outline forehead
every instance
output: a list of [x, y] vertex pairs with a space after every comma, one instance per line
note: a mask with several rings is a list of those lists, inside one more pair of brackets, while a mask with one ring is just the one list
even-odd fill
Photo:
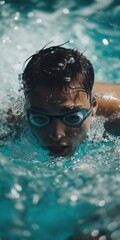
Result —
[[77, 90], [76, 88], [72, 88], [72, 89], [68, 87], [66, 91], [65, 90], [61, 91], [57, 88], [56, 87], [50, 89], [43, 87], [39, 88], [36, 88], [32, 89], [30, 99], [29, 98], [31, 107], [35, 107], [40, 108], [51, 110], [53, 109], [57, 110], [59, 108], [65, 108], [82, 107], [88, 107], [89, 102], [90, 104], [90, 99], [86, 92], [85, 92], [82, 90]]

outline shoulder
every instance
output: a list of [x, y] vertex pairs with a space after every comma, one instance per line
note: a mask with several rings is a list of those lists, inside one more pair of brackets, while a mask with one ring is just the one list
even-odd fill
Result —
[[95, 83], [94, 86], [94, 90], [99, 93], [104, 94], [108, 94], [109, 96], [109, 94], [118, 97], [116, 98], [120, 98], [120, 84], [105, 83]]
[[120, 84], [116, 84], [102, 83], [96, 83], [94, 86], [93, 94], [97, 99], [98, 100], [98, 104], [97, 115], [102, 115], [106, 117], [109, 117], [114, 115], [120, 113]]
[[97, 100], [98, 102], [98, 106], [96, 114], [100, 116], [104, 116], [106, 118], [105, 127], [106, 130], [111, 133], [115, 133], [115, 135], [120, 135], [120, 84], [99, 83], [98, 84], [97, 82], [94, 86], [93, 95]]

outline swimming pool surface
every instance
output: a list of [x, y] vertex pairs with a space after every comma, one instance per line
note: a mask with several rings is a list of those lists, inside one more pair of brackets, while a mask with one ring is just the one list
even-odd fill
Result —
[[96, 82], [103, 82], [120, 83], [119, 61], [120, 53], [119, 21], [120, 11], [119, 1], [111, 0], [106, 1], [102, 0], [79, 1], [75, 0], [48, 1], [28, 0], [24, 1], [6, 0], [0, 0], [0, 80], [1, 84], [0, 103], [0, 117], [1, 121], [0, 132], [0, 146], [1, 150], [0, 157], [0, 240], [80, 240], [120, 240], [120, 137], [107, 134], [103, 138], [104, 132], [104, 119], [99, 117], [94, 117], [87, 137], [78, 148], [74, 156], [65, 158], [63, 157], [53, 157], [40, 148], [31, 134], [25, 123], [20, 131], [20, 135], [16, 138], [16, 131], [11, 127], [7, 127], [6, 114], [7, 109], [11, 106], [15, 112], [19, 105], [23, 106], [23, 94], [19, 84], [18, 74], [22, 72], [22, 65], [25, 59], [51, 41], [50, 45], [55, 45], [63, 43], [69, 40], [65, 47], [74, 47], [81, 51], [85, 51], [85, 55], [90, 59], [94, 66]]

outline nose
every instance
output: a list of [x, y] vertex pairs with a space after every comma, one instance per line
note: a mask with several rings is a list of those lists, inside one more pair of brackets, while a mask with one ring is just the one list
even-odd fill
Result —
[[53, 119], [50, 126], [49, 136], [52, 140], [57, 141], [61, 140], [64, 136], [65, 138], [65, 130], [63, 125], [65, 125], [58, 119]]

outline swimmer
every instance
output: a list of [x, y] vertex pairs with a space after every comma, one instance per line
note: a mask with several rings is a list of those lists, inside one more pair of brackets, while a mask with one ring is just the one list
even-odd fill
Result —
[[50, 152], [51, 154], [59, 156], [69, 156], [75, 153], [76, 148], [82, 141], [86, 137], [92, 118], [95, 114], [103, 116], [107, 119], [105, 126], [107, 130], [112, 129], [120, 132], [120, 84], [98, 83], [94, 84], [94, 70], [90, 61], [81, 53], [77, 50], [65, 48], [61, 45], [42, 49], [38, 52], [34, 54], [28, 59], [22, 75], [22, 80], [25, 98], [25, 109], [28, 122], [32, 132], [42, 147]]

